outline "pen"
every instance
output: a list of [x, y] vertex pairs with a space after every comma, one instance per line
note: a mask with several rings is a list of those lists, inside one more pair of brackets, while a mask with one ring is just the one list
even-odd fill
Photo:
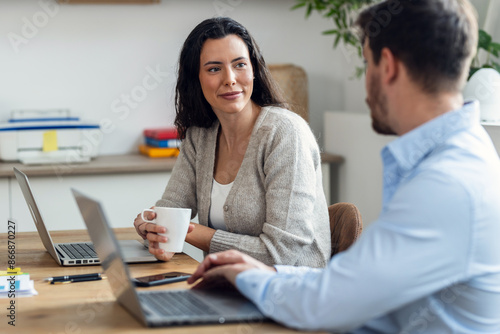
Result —
[[101, 278], [101, 273], [93, 273], [89, 274], [73, 275], [62, 276], [50, 277], [43, 280], [46, 281], [51, 282], [62, 281], [69, 281], [73, 279], [80, 279], [97, 278]]
[[51, 281], [50, 284], [63, 284], [79, 282], [92, 281], [97, 280], [101, 280], [104, 278], [101, 276], [97, 277], [97, 276], [94, 277], [75, 278], [74, 278], [67, 280], [63, 280]]

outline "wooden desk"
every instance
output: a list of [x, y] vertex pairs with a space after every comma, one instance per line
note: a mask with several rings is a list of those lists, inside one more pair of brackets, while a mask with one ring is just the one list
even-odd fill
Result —
[[[72, 267], [60, 267], [45, 250], [36, 232], [25, 232], [16, 234], [16, 266], [29, 273], [39, 294], [33, 297], [19, 298], [15, 299], [16, 313], [16, 327], [8, 326], [7, 309], [10, 299], [0, 299], [0, 333], [28, 333], [32, 334], [43, 333], [59, 334], [66, 333], [76, 334], [95, 333], [140, 333], [165, 332], [167, 328], [146, 328], [117, 303], [106, 280], [57, 285], [52, 285], [42, 280], [47, 277], [74, 274], [102, 272], [102, 268], [98, 266]], [[274, 323], [264, 324], [240, 324], [170, 327], [167, 333], [214, 333], [218, 334], [233, 333], [298, 333]], [[180, 271], [193, 272], [197, 266], [197, 262], [185, 254], [176, 254], [170, 262], [163, 263], [137, 264], [129, 265], [130, 274], [135, 277], [170, 271]], [[86, 231], [58, 231], [51, 233], [54, 242], [73, 241], [87, 241], [89, 238]], [[0, 235], [0, 270], [7, 268], [7, 239], [5, 233]], [[118, 239], [139, 239], [133, 228], [114, 229]], [[186, 282], [180, 282], [147, 289], [184, 288], [188, 286]]]

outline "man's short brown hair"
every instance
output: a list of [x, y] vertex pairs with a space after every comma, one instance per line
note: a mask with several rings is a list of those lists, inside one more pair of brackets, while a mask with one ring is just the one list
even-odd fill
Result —
[[375, 64], [379, 64], [382, 48], [388, 48], [405, 65], [412, 80], [420, 85], [424, 91], [432, 94], [443, 91], [457, 92], [462, 89], [466, 79], [471, 61], [476, 51], [478, 35], [478, 26], [474, 7], [466, 0], [387, 0], [363, 11], [358, 18], [356, 24], [360, 29], [360, 36], [363, 43], [367, 38], [372, 52]]

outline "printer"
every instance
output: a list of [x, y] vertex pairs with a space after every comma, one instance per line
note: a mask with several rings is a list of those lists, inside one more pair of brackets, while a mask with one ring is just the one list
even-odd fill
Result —
[[69, 110], [65, 109], [57, 109], [53, 110], [27, 110], [13, 111], [9, 120], [0, 124], [0, 161], [19, 161], [25, 164], [85, 163], [97, 156], [102, 137], [99, 125], [94, 123], [81, 121], [78, 117], [71, 117]]

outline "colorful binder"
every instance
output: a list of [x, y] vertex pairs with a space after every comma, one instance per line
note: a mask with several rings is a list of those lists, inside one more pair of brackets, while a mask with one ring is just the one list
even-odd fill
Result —
[[139, 149], [141, 153], [152, 158], [172, 157], [176, 157], [179, 153], [179, 149], [177, 148], [161, 148], [153, 147], [145, 145], [139, 145]]

